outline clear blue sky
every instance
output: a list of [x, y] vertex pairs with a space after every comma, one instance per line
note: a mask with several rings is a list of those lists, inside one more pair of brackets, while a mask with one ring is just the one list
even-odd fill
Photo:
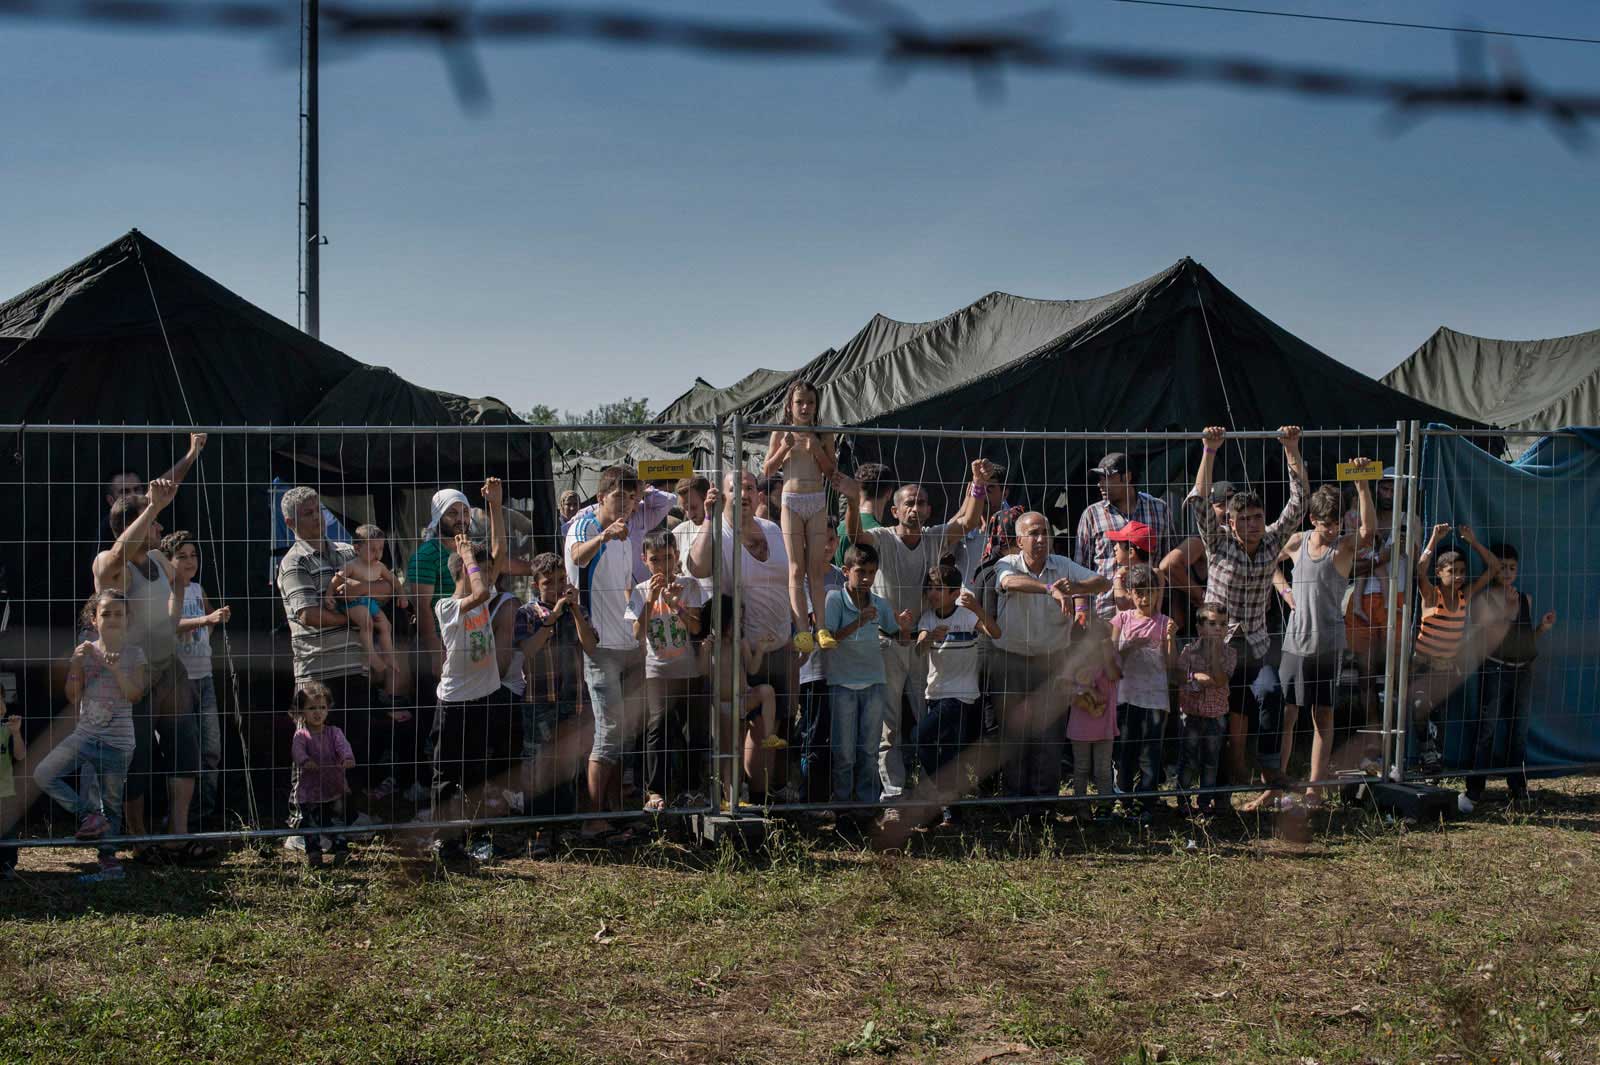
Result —
[[[866, 62], [744, 61], [568, 44], [482, 48], [494, 106], [481, 116], [459, 109], [437, 54], [408, 46], [359, 51], [326, 62], [323, 79], [324, 340], [433, 388], [577, 408], [630, 393], [663, 405], [699, 375], [723, 385], [758, 365], [787, 368], [845, 340], [876, 311], [909, 321], [938, 317], [995, 289], [1044, 299], [1098, 296], [1193, 255], [1260, 310], [1323, 350], [1371, 374], [1386, 372], [1440, 324], [1495, 337], [1553, 336], [1600, 327], [1600, 152], [1574, 155], [1541, 125], [1479, 115], [1433, 118], [1399, 138], [1383, 133], [1377, 107], [1204, 87], [1115, 83], [1067, 75], [1012, 75], [1003, 103], [985, 104], [956, 72], [923, 72], [890, 92]], [[0, 221], [0, 294], [15, 294], [135, 226], [247, 298], [294, 322], [297, 137], [294, 42], [186, 33], [170, 35], [0, 21], [0, 79], [7, 105]], [[1452, 76], [1456, 49], [1451, 35], [1078, 1], [1055, 6], [1072, 40], [1118, 46], [1252, 54], [1401, 74]], [[1590, 0], [1348, 2], [1276, 0], [1259, 6], [1600, 37], [1600, 5]], [[1569, 90], [1600, 94], [1600, 46], [1518, 41], [1515, 53], [1539, 81]], [[632, 2], [642, 9], [848, 23], [823, 3]], [[983, 4], [903, 2], [933, 20], [1039, 10], [1038, 0]]]

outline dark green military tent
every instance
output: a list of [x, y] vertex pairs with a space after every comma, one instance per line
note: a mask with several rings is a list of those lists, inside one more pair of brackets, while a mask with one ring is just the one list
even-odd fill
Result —
[[[847, 426], [913, 429], [897, 438], [852, 434], [846, 445], [854, 460], [883, 458], [900, 477], [950, 486], [960, 483], [966, 462], [979, 452], [1008, 461], [1014, 484], [1033, 487], [1030, 501], [1047, 506], [1061, 486], [1083, 486], [1102, 452], [1114, 443], [933, 440], [914, 431], [932, 429], [1133, 433], [1148, 430], [1194, 432], [1211, 423], [1259, 430], [1293, 422], [1309, 428], [1390, 429], [1400, 420], [1463, 422], [1447, 412], [1398, 392], [1316, 350], [1257, 311], [1196, 262], [1186, 258], [1151, 278], [1107, 295], [1085, 300], [1038, 300], [995, 292], [935, 322], [903, 323], [878, 316], [847, 345], [851, 359], [828, 351], [795, 373], [820, 385], [822, 421]], [[1194, 446], [1127, 445], [1141, 479], [1146, 485], [1178, 484], [1192, 466]], [[727, 411], [751, 421], [774, 421], [779, 415], [785, 382]], [[703, 464], [710, 461], [708, 440], [643, 434], [623, 447], [692, 450]], [[1337, 453], [1307, 448], [1318, 475], [1329, 475]], [[1276, 457], [1268, 447], [1263, 468], [1251, 452], [1252, 475], [1271, 469]], [[746, 462], [765, 450], [764, 437], [747, 446]], [[1235, 449], [1224, 460], [1223, 475], [1240, 457]]]
[[[468, 399], [415, 386], [387, 369], [363, 364], [256, 307], [135, 230], [0, 306], [0, 423], [18, 425], [241, 426], [253, 430], [215, 437], [163, 524], [192, 530], [209, 550], [202, 580], [213, 599], [226, 598], [256, 637], [272, 629], [280, 617], [272, 584], [272, 482], [313, 484], [348, 527], [371, 519], [393, 532], [391, 544], [402, 551], [425, 519], [426, 499], [440, 485], [474, 488], [489, 473], [507, 478], [512, 495], [532, 500], [533, 521], [554, 527], [548, 435], [533, 429], [478, 436], [466, 431], [471, 425], [522, 425], [497, 399]], [[105, 539], [105, 479], [122, 469], [153, 477], [168, 468], [187, 446], [185, 431], [162, 433], [18, 432], [5, 452], [9, 472], [0, 499], [16, 530], [0, 562], [27, 627], [15, 627], [2, 654], [37, 659], [66, 652], [54, 643], [12, 646], [28, 632], [69, 629], [75, 605], [89, 592], [89, 561]], [[328, 434], [327, 426], [371, 427], [361, 434]], [[437, 426], [424, 432], [385, 432], [384, 426]]]
[[1515, 451], [1521, 453], [1542, 431], [1565, 426], [1600, 426], [1600, 330], [1564, 337], [1523, 341], [1488, 339], [1440, 327], [1427, 341], [1381, 380], [1390, 387], [1475, 421], [1529, 434], [1510, 436]]

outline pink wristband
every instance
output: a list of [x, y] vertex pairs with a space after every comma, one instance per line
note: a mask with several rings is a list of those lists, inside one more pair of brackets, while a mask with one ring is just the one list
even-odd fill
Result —
[[1219, 449], [1207, 446], [1203, 448], [1205, 454], [1216, 454]]
[[481, 572], [481, 567], [475, 565], [468, 567], [467, 572], [470, 574], [476, 574]]
[[975, 484], [974, 483], [970, 489], [970, 495], [975, 499], [982, 499], [986, 494], [986, 487]]

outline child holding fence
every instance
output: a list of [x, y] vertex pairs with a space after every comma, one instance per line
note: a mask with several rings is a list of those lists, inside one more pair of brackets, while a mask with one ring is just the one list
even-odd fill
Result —
[[[584, 691], [583, 654], [598, 648], [598, 636], [581, 605], [577, 587], [568, 581], [563, 560], [552, 552], [534, 557], [530, 571], [537, 594], [518, 611], [513, 637], [522, 651], [526, 683], [522, 721], [524, 786], [530, 814], [558, 815], [576, 813], [578, 768], [587, 760], [589, 738], [578, 721]], [[549, 856], [555, 834], [539, 830], [531, 845], [532, 858]]]
[[[1179, 699], [1183, 728], [1178, 767], [1179, 788], [1215, 788], [1227, 732], [1226, 717], [1229, 710], [1229, 680], [1237, 663], [1237, 651], [1226, 642], [1228, 615], [1222, 604], [1204, 603], [1195, 612], [1199, 638], [1185, 647], [1178, 660], [1180, 678]], [[1179, 799], [1180, 810], [1210, 817], [1224, 801], [1211, 793], [1198, 796], [1192, 807], [1187, 796]]]
[[[1168, 674], [1175, 659], [1174, 642], [1177, 624], [1157, 609], [1157, 582], [1149, 564], [1141, 563], [1130, 568], [1123, 581], [1135, 604], [1134, 609], [1120, 610], [1109, 621], [1121, 661], [1122, 676], [1118, 689], [1117, 726], [1120, 737], [1117, 754], [1117, 783], [1124, 795], [1160, 790], [1163, 780], [1162, 745], [1164, 728], [1170, 705]], [[1125, 806], [1137, 809], [1143, 821], [1161, 802], [1153, 799], [1126, 799]]]
[[1434, 716], [1438, 705], [1459, 697], [1465, 680], [1460, 657], [1467, 631], [1468, 608], [1474, 599], [1496, 579], [1501, 562], [1478, 541], [1470, 525], [1459, 525], [1457, 532], [1463, 542], [1473, 548], [1486, 565], [1483, 573], [1469, 584], [1466, 559], [1457, 551], [1445, 551], [1434, 558], [1435, 549], [1452, 528], [1447, 522], [1435, 525], [1414, 569], [1423, 609], [1420, 625], [1414, 642], [1410, 694], [1411, 707], [1410, 728], [1423, 776], [1437, 776], [1442, 768], [1442, 754]]
[[[34, 778], [41, 791], [80, 819], [76, 838], [89, 841], [121, 832], [127, 772], [136, 747], [132, 705], [143, 696], [147, 680], [146, 657], [137, 645], [127, 642], [128, 602], [123, 593], [108, 588], [92, 595], [84, 609], [83, 623], [97, 633], [97, 639], [79, 644], [68, 663], [65, 696], [78, 709], [77, 727], [39, 762]], [[119, 880], [125, 875], [112, 846], [100, 847], [97, 872], [81, 878], [88, 882]], [[96, 781], [80, 794], [64, 778], [83, 769], [92, 769]]]
[[192, 686], [201, 742], [200, 785], [196, 796], [200, 818], [212, 818], [218, 811], [218, 783], [222, 746], [221, 725], [213, 671], [211, 629], [230, 621], [231, 608], [224, 606], [213, 608], [198, 580], [201, 563], [198, 545], [186, 530], [168, 534], [161, 542], [161, 550], [174, 564], [174, 590], [181, 588], [183, 598], [176, 653]]
[[[958, 795], [964, 783], [958, 756], [979, 737], [981, 726], [977, 639], [980, 632], [994, 639], [1002, 634], [997, 624], [971, 592], [962, 588], [961, 573], [954, 565], [942, 564], [929, 569], [926, 596], [927, 608], [919, 619], [915, 650], [929, 658], [925, 713], [918, 723], [912, 742], [920, 765], [936, 792], [949, 796]], [[942, 809], [941, 827], [952, 827], [956, 816], [952, 807]]]
[[291, 747], [293, 770], [293, 790], [301, 812], [307, 866], [318, 869], [323, 865], [322, 839], [326, 830], [332, 835], [333, 865], [343, 865], [348, 856], [348, 839], [339, 829], [345, 824], [344, 797], [350, 792], [345, 772], [356, 765], [353, 751], [343, 730], [326, 722], [333, 702], [330, 689], [318, 681], [306, 680], [298, 685], [292, 698], [290, 714], [296, 725]]
[[[794, 646], [803, 653], [811, 653], [819, 644], [826, 650], [834, 636], [823, 627], [813, 638], [813, 620], [807, 613], [806, 589], [824, 587], [829, 556], [826, 551], [830, 518], [827, 508], [827, 479], [836, 471], [832, 434], [789, 430], [773, 431], [762, 473], [769, 478], [781, 472], [782, 484], [780, 523], [789, 560], [789, 596], [795, 631]], [[791, 425], [816, 425], [818, 390], [808, 381], [797, 380], [790, 385], [785, 398], [783, 421]]]
[[[1489, 549], [1500, 562], [1494, 581], [1482, 595], [1487, 605], [1496, 608], [1504, 633], [1479, 667], [1477, 730], [1471, 769], [1505, 768], [1509, 797], [1514, 802], [1526, 800], [1528, 793], [1524, 767], [1529, 721], [1532, 665], [1537, 655], [1537, 640], [1556, 626], [1557, 615], [1548, 610], [1535, 625], [1531, 598], [1516, 586], [1520, 563], [1517, 550], [1511, 544], [1499, 543]], [[1468, 776], [1464, 795], [1457, 801], [1462, 812], [1470, 813], [1483, 796], [1488, 774]], [[1503, 725], [1507, 734], [1503, 757], [1495, 757], [1498, 734]]]
[[633, 588], [624, 617], [633, 623], [635, 635], [644, 647], [647, 718], [645, 741], [645, 812], [658, 813], [665, 811], [669, 787], [680, 797], [692, 790], [690, 763], [698, 750], [706, 747], [705, 715], [695, 713], [701, 688], [702, 666], [695, 642], [702, 630], [701, 609], [706, 601], [703, 587], [695, 578], [680, 575], [677, 542], [670, 531], [658, 530], [644, 536], [642, 555], [651, 575]]

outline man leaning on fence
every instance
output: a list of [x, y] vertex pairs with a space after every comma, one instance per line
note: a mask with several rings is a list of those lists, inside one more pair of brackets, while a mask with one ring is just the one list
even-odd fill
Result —
[[[1250, 685], [1265, 663], [1271, 646], [1265, 618], [1280, 550], [1304, 517], [1308, 487], [1300, 446], [1300, 426], [1283, 426], [1279, 431], [1289, 478], [1289, 497], [1277, 520], [1267, 526], [1262, 498], [1251, 490], [1238, 491], [1228, 500], [1226, 528], [1220, 521], [1209, 500], [1215, 464], [1227, 433], [1222, 427], [1207, 427], [1201, 435], [1204, 448], [1194, 487], [1184, 501], [1197, 523], [1206, 552], [1208, 577], [1205, 602], [1221, 604], [1228, 613], [1227, 643], [1237, 652], [1237, 663], [1230, 681], [1230, 707], [1227, 763], [1232, 785], [1248, 784], [1246, 761], [1247, 723], [1251, 717], [1264, 716]], [[1277, 721], [1261, 721], [1259, 761], [1270, 785], [1280, 780]]]
[[1006, 787], [1012, 796], [1052, 798], [1059, 794], [1067, 711], [1058, 685], [1067, 674], [1067, 652], [1074, 624], [1074, 598], [1108, 591], [1111, 581], [1062, 555], [1050, 553], [1051, 527], [1044, 513], [1026, 512], [1016, 523], [1019, 552], [1002, 558], [995, 566], [998, 606], [996, 620], [1003, 634], [993, 642], [988, 664], [990, 688], [996, 699], [1004, 749]]
[[[412, 753], [413, 744], [403, 741], [410, 733], [411, 712], [401, 709], [390, 710], [386, 717], [371, 714], [374, 701], [367, 671], [366, 655], [346, 612], [326, 608], [323, 597], [330, 593], [336, 599], [354, 600], [368, 594], [365, 587], [338, 572], [356, 557], [352, 545], [327, 541], [319, 496], [312, 487], [298, 486], [285, 493], [280, 502], [284, 520], [296, 538], [280, 562], [278, 586], [288, 620], [295, 681], [317, 680], [331, 689], [334, 705], [327, 721], [341, 728], [355, 749], [359, 766], [372, 769], [373, 798], [387, 798], [397, 784], [412, 781], [416, 765], [400, 766], [397, 760]], [[377, 765], [377, 758], [387, 747], [393, 750], [397, 765], [387, 768]], [[291, 797], [289, 828], [300, 824], [298, 805]]]

